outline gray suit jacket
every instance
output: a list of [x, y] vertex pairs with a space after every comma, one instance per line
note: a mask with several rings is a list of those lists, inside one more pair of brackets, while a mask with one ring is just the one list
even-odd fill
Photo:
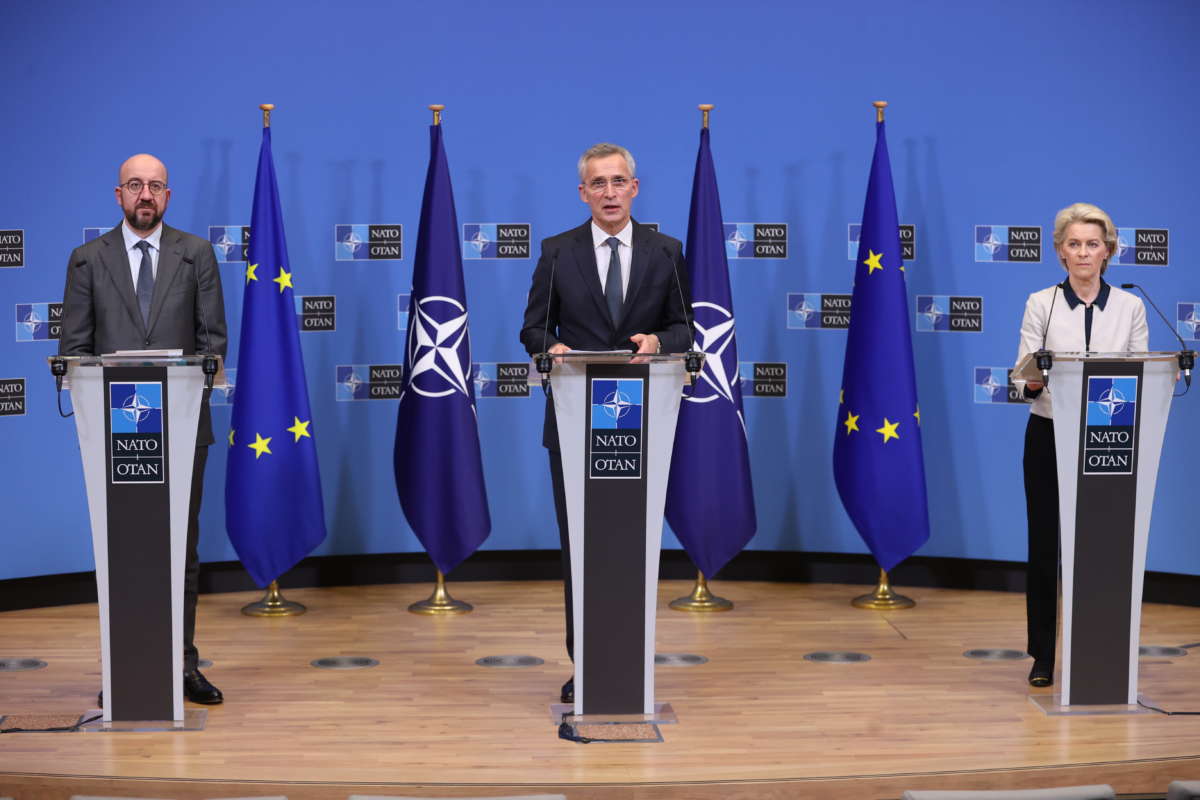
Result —
[[[63, 302], [62, 331], [59, 346], [59, 355], [97, 355], [132, 349], [181, 349], [185, 355], [204, 353], [226, 355], [227, 333], [220, 275], [210, 242], [164, 224], [148, 327], [142, 320], [120, 225], [92, 241], [74, 249], [69, 259]], [[202, 406], [197, 446], [214, 443], [207, 393]]]

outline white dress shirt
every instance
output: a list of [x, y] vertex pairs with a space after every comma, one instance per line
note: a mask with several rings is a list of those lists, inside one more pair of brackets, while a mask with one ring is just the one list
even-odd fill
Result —
[[[1041, 349], [1044, 335], [1046, 349], [1059, 352], [1093, 352], [1097, 353], [1142, 352], [1148, 350], [1148, 331], [1143, 301], [1133, 294], [1102, 282], [1100, 293], [1092, 304], [1092, 320], [1090, 342], [1085, 339], [1085, 320], [1088, 306], [1079, 299], [1067, 281], [1029, 295], [1022, 320], [1017, 363], [1027, 354]], [[1044, 387], [1042, 392], [1032, 403], [1031, 412], [1046, 418], [1052, 418], [1050, 387]], [[1014, 378], [1015, 387], [1024, 394], [1025, 381]]]
[[149, 252], [152, 266], [152, 275], [157, 278], [157, 271], [162, 231], [162, 223], [158, 225], [152, 233], [145, 237], [141, 237], [131, 229], [127, 221], [122, 221], [122, 230], [134, 286], [136, 292], [142, 259], [142, 251], [135, 246], [140, 242], [145, 240], [150, 246]]
[[[611, 249], [608, 243], [608, 239], [615, 234], [610, 234], [599, 227], [593, 219], [591, 226], [595, 254], [601, 288], [605, 287], [607, 278], [611, 256]], [[618, 249], [618, 256], [621, 267], [621, 277], [622, 299], [625, 298], [629, 283], [632, 255], [632, 221], [630, 220], [623, 229], [614, 235], [620, 242]]]

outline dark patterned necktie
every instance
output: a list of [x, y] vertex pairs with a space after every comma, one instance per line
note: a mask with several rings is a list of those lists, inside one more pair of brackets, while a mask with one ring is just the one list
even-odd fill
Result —
[[154, 290], [154, 275], [149, 243], [144, 240], [134, 246], [142, 251], [142, 257], [137, 281], [136, 292], [139, 306], [144, 323], [148, 330], [149, 324], [150, 308]]
[[615, 237], [609, 237], [606, 242], [611, 249], [609, 265], [604, 288], [607, 304], [614, 327], [619, 326], [623, 301], [622, 290], [621, 267], [618, 251], [620, 240]]

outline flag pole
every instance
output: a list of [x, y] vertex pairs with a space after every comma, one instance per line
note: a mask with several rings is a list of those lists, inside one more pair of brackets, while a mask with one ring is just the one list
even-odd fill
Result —
[[[910, 598], [894, 592], [891, 588], [887, 571], [881, 568], [878, 583], [874, 591], [854, 598], [851, 602], [853, 607], [874, 610], [899, 610], [913, 607], [916, 603]], [[871, 104], [876, 108], [876, 124], [884, 122], [884, 110], [888, 104], [886, 101], [875, 101]]]
[[[415, 614], [428, 615], [454, 615], [472, 612], [474, 607], [468, 603], [454, 599], [446, 590], [444, 574], [439, 568], [436, 572], [436, 580], [435, 587], [431, 595], [425, 600], [413, 603], [408, 606], [408, 611]], [[433, 112], [433, 126], [441, 125], [441, 113], [446, 107], [442, 104], [432, 104], [427, 107]]]
[[[306, 607], [300, 603], [288, 600], [282, 596], [277, 580], [272, 580], [268, 586], [262, 599], [244, 606], [241, 610], [242, 614], [249, 616], [272, 617], [301, 615], [307, 611]], [[259, 106], [262, 111], [263, 127], [270, 127], [270, 114], [276, 105], [267, 103]]]
[[[677, 611], [694, 612], [712, 612], [732, 610], [734, 606], [733, 602], [725, 598], [714, 595], [709, 590], [706, 577], [701, 570], [697, 570], [697, 576], [692, 589], [689, 595], [675, 599], [669, 603], [669, 607]], [[710, 113], [714, 109], [714, 104], [699, 104], [698, 108], [702, 114], [702, 128], [708, 129]]]

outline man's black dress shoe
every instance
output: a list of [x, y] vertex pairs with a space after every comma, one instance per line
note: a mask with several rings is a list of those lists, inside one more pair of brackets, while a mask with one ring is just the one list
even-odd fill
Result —
[[1052, 685], [1053, 681], [1053, 674], [1054, 666], [1052, 661], [1044, 660], [1035, 660], [1028, 677], [1028, 681], [1031, 686], [1038, 687], [1044, 687]]
[[184, 671], [183, 680], [184, 693], [187, 700], [194, 703], [209, 705], [221, 704], [224, 700], [221, 691], [211, 684], [199, 670]]
[[[186, 699], [194, 703], [210, 705], [221, 704], [223, 700], [222, 692], [210, 683], [198, 670], [185, 672], [183, 676], [183, 686]], [[104, 698], [102, 690], [98, 695], [98, 707], [104, 709]]]
[[573, 676], [564, 683], [561, 689], [560, 699], [563, 704], [573, 704], [575, 699], [574, 688]]

